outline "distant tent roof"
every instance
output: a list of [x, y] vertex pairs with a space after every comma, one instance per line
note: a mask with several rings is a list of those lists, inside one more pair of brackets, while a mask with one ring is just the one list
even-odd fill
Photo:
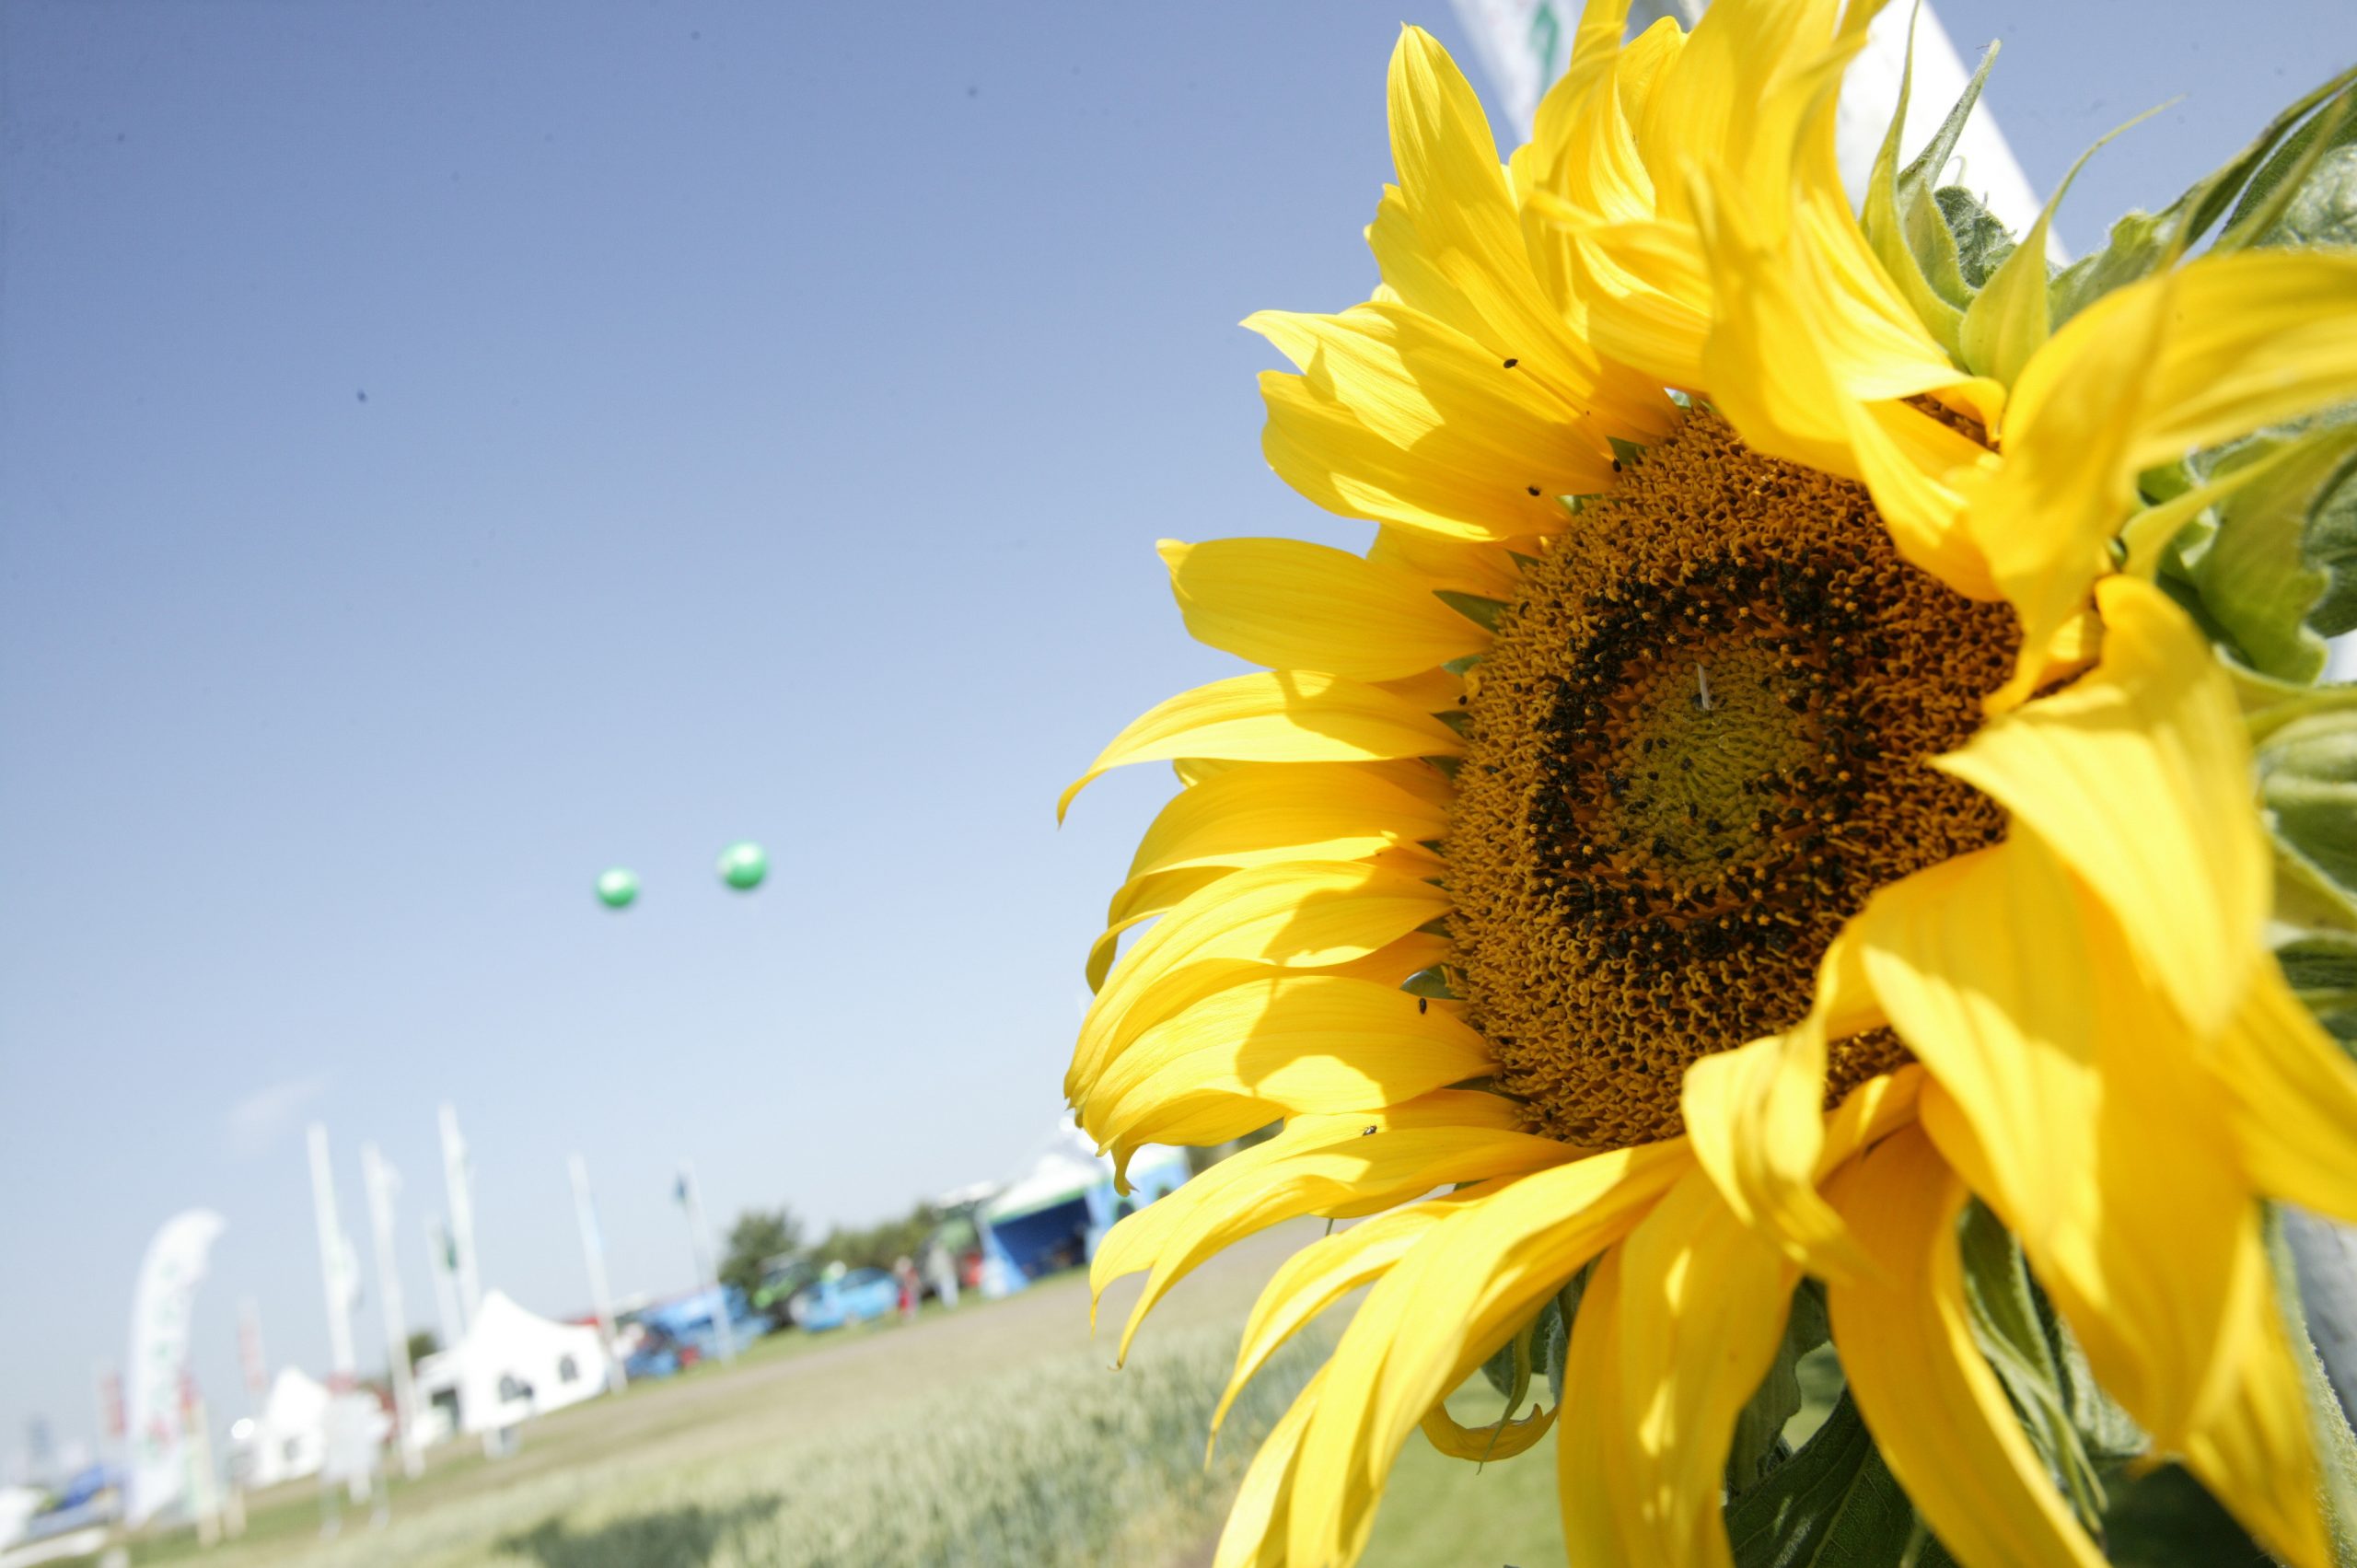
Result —
[[331, 1396], [327, 1387], [295, 1366], [283, 1366], [273, 1381], [266, 1399], [262, 1417], [264, 1423], [284, 1434], [312, 1428], [323, 1420]]
[[[1064, 1122], [1032, 1162], [981, 1209], [985, 1218], [996, 1224], [1016, 1219], [1062, 1203], [1081, 1200], [1088, 1191], [1111, 1180], [1114, 1170], [1110, 1159], [1097, 1154], [1089, 1138], [1077, 1128]], [[1132, 1176], [1185, 1157], [1180, 1150], [1156, 1145], [1140, 1149], [1131, 1161]]]

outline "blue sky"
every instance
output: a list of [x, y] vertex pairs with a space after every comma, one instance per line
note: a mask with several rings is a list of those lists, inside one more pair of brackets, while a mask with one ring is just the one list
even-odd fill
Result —
[[[0, 17], [0, 1451], [36, 1412], [87, 1435], [93, 1362], [120, 1359], [139, 1250], [175, 1209], [208, 1203], [230, 1221], [197, 1311], [198, 1372], [218, 1408], [236, 1409], [235, 1302], [255, 1297], [272, 1359], [320, 1365], [326, 1344], [300, 1129], [331, 1126], [347, 1226], [366, 1248], [356, 1148], [373, 1138], [407, 1177], [400, 1254], [412, 1321], [432, 1319], [419, 1217], [440, 1207], [433, 1110], [454, 1098], [475, 1146], [484, 1277], [544, 1312], [583, 1305], [563, 1156], [588, 1156], [620, 1291], [682, 1287], [690, 1262], [668, 1179], [691, 1156], [714, 1214], [787, 1202], [818, 1222], [865, 1220], [1015, 1165], [1053, 1125], [1087, 941], [1167, 774], [1109, 777], [1055, 830], [1055, 793], [1137, 709], [1227, 667], [1181, 636], [1151, 549], [1156, 537], [1283, 532], [1350, 539], [1266, 472], [1253, 377], [1271, 355], [1233, 323], [1260, 306], [1340, 308], [1373, 282], [1358, 235], [1387, 171], [1381, 75], [1399, 16], [1360, 6], [791, 7], [745, 4], [12, 3]], [[2335, 0], [2284, 0], [2262, 28], [2221, 29], [2214, 6], [1950, 0], [1941, 11], [1960, 49], [2006, 41], [1989, 100], [2041, 191], [2101, 132], [2167, 97], [2186, 99], [2112, 146], [2082, 178], [2060, 226], [2082, 249], [2113, 212], [2161, 202], [2238, 147], [2276, 106], [2357, 55], [2357, 15]], [[712, 858], [740, 835], [770, 846], [772, 883], [749, 898], [719, 888]], [[644, 878], [641, 905], [610, 916], [589, 885], [611, 863]], [[382, 1361], [374, 1316], [362, 1316], [363, 1366]], [[1416, 18], [1460, 41], [1440, 0]]]

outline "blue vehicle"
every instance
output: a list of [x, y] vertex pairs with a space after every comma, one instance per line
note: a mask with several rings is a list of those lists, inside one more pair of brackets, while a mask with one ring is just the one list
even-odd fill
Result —
[[871, 1267], [824, 1277], [797, 1292], [788, 1304], [788, 1313], [798, 1329], [814, 1332], [887, 1317], [899, 1308], [900, 1284], [888, 1271]]

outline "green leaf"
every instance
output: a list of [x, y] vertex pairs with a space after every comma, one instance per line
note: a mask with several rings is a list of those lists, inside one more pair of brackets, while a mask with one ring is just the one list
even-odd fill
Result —
[[2297, 719], [2275, 731], [2257, 750], [2260, 796], [2277, 837], [2345, 891], [2357, 889], [2357, 710], [2337, 708]]
[[[2235, 651], [2257, 672], [2293, 682], [2313, 682], [2324, 670], [2328, 652], [2323, 638], [2305, 623], [2331, 584], [2334, 573], [2309, 554], [2311, 518], [2347, 482], [2357, 447], [2357, 425], [2328, 426], [2300, 436], [2269, 436], [2240, 444], [2221, 459], [2214, 471], [2222, 479], [2243, 473], [2248, 480], [2215, 503], [2216, 529], [2192, 569], [2191, 579], [2210, 621], [2223, 629]], [[2333, 547], [2357, 542], [2335, 538]]]
[[2279, 1309], [2294, 1358], [2299, 1361], [2317, 1469], [2319, 1503], [2330, 1541], [2330, 1557], [2338, 1564], [2357, 1563], [2357, 1434], [2352, 1433], [2342, 1404], [2311, 1333], [2299, 1268], [2282, 1214], [2270, 1210], [2266, 1230], [2266, 1246]]
[[2308, 624], [2322, 637], [2339, 636], [2357, 628], [2357, 473], [2343, 472], [2315, 502], [2309, 516], [2302, 550], [2310, 563], [2328, 573], [2329, 586], [2307, 614]]
[[1902, 171], [1898, 167], [1900, 133], [1906, 120], [1910, 91], [1913, 23], [1910, 18], [1909, 47], [1894, 115], [1870, 176], [1861, 222], [1871, 247], [1928, 331], [1953, 355], [1964, 309], [1980, 285], [1965, 274], [1956, 235], [1931, 184], [1947, 162], [1997, 56], [1997, 45], [1991, 44], [1967, 87], [1922, 153]]
[[1977, 1344], [2003, 1385], [2030, 1439], [2086, 1526], [2094, 1527], [2104, 1508], [2104, 1489], [2071, 1417], [2060, 1371], [2039, 1318], [2027, 1272], [2014, 1239], [1991, 1212], [1977, 1202], [1969, 1206], [1958, 1228], [1968, 1308]]
[[2357, 933], [2329, 930], [2311, 930], [2275, 949], [2276, 959], [2293, 993], [2333, 1037], [2346, 1047], [2357, 1042]]
[[[2288, 137], [2252, 178], [2228, 225], [2229, 232], [2249, 231], [2248, 243], [2261, 246], [2331, 242], [2305, 238], [2305, 226], [2320, 219], [2330, 227], [2332, 206], [2328, 199], [2318, 208], [2307, 207], [2303, 199], [2320, 180], [2328, 187], [2339, 184], [2338, 177], [2326, 172], [2342, 162], [2340, 156], [2357, 138], [2357, 115], [2351, 114], [2351, 94], [2342, 91]], [[2323, 91], [2351, 79], [2347, 73]], [[2293, 217], [2293, 210], [2305, 208], [2305, 217]], [[2340, 221], [2348, 222], [2345, 207]]]
[[[2357, 247], [2357, 147], [2344, 145], [2327, 151], [2308, 178], [2285, 204], [2281, 215], [2251, 242], [2262, 246]], [[2344, 126], [2357, 125], [2356, 114]]]
[[[1884, 1568], [1898, 1562], [1920, 1533], [1913, 1507], [1881, 1458], [1846, 1389], [1809, 1444], [1726, 1509], [1726, 1521], [1736, 1568]], [[1914, 1560], [1920, 1568], [1951, 1562], [1936, 1544], [1925, 1540]]]
[[2105, 247], [2072, 265], [2054, 280], [2051, 290], [2051, 323], [2056, 328], [2103, 295], [2167, 267], [2218, 222], [2307, 117], [2357, 77], [2355, 69], [2333, 79], [2285, 110], [2238, 156], [2189, 188], [2158, 215], [2132, 212], [2114, 223]]
[[2057, 1371], [2064, 1405], [2084, 1449], [2101, 1473], [2142, 1458], [2151, 1447], [2150, 1439], [2100, 1387], [2075, 1336], [2033, 1282], [2030, 1295]]
[[1976, 197], [1960, 187], [1945, 186], [1933, 193], [1938, 208], [1952, 235], [1957, 261], [1966, 284], [1977, 292], [2016, 249], [2016, 242], [2007, 229]]
[[1740, 1494], [1763, 1480], [1789, 1457], [1782, 1435], [1787, 1424], [1803, 1408], [1804, 1393], [1797, 1371], [1801, 1359], [1830, 1337], [1821, 1285], [1805, 1280], [1795, 1289], [1775, 1359], [1755, 1392], [1739, 1413], [1725, 1466], [1726, 1487], [1730, 1494]]
[[2272, 1568], [2272, 1561], [2188, 1471], [2171, 1462], [2119, 1489], [2103, 1524], [2107, 1559], [2117, 1568]]

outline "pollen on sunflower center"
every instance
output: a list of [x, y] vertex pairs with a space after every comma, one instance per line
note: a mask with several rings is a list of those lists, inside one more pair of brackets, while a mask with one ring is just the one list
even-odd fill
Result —
[[[1677, 1134], [1680, 1080], [1693, 1060], [1791, 1027], [1808, 1010], [1817, 964], [1840, 925], [1877, 887], [2002, 837], [2001, 811], [1972, 788], [1926, 765], [1978, 726], [1981, 699], [2008, 675], [2018, 631], [2007, 606], [1971, 602], [1898, 557], [1863, 486], [1748, 451], [1715, 413], [1699, 409], [1527, 570], [1476, 677], [1448, 842], [1454, 961], [1471, 1020], [1493, 1040], [1506, 1089], [1525, 1100], [1536, 1129], [1585, 1145], [1626, 1145]], [[1833, 1044], [1833, 1094], [1907, 1059], [1886, 1030]]]

